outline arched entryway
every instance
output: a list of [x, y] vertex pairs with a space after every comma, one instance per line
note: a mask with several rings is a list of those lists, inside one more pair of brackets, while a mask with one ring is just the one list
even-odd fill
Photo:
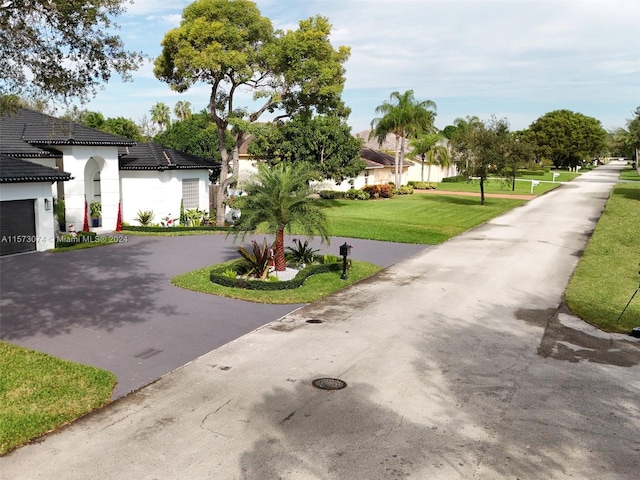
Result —
[[85, 164], [84, 177], [84, 191], [85, 197], [89, 210], [88, 215], [92, 218], [98, 218], [97, 222], [89, 219], [91, 227], [95, 227], [99, 226], [99, 215], [91, 215], [91, 206], [95, 203], [102, 205], [102, 196], [101, 173], [105, 166], [105, 160], [99, 157], [90, 157]]

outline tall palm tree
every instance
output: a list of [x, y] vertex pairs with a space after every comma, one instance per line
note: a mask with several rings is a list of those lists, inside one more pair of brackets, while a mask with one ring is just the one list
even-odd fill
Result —
[[419, 158], [421, 162], [421, 181], [424, 181], [424, 169], [425, 163], [429, 166], [427, 182], [430, 183], [431, 165], [450, 166], [450, 157], [448, 148], [441, 143], [446, 139], [441, 133], [427, 133], [416, 138], [409, 143], [412, 148], [412, 158]]
[[175, 105], [174, 109], [174, 113], [179, 120], [183, 121], [191, 117], [192, 113], [191, 108], [191, 103], [187, 101], [178, 101]]
[[416, 101], [413, 90], [408, 90], [402, 94], [397, 91], [392, 92], [389, 100], [376, 107], [376, 113], [382, 115], [371, 122], [372, 131], [370, 137], [375, 137], [381, 146], [389, 133], [394, 134], [396, 139], [395, 158], [395, 181], [396, 187], [400, 186], [407, 138], [417, 135], [422, 132], [432, 131], [435, 117], [436, 105], [432, 100]]
[[308, 182], [314, 178], [314, 172], [305, 163], [281, 163], [271, 168], [260, 162], [254, 182], [245, 187], [246, 196], [241, 197], [241, 216], [234, 226], [235, 233], [243, 238], [249, 233], [255, 231], [260, 224], [266, 222], [270, 231], [275, 234], [275, 266], [277, 271], [284, 271], [286, 267], [284, 248], [284, 235], [285, 229], [290, 232], [294, 226], [300, 229], [305, 236], [319, 234], [323, 242], [329, 242], [328, 221], [324, 213], [309, 196], [311, 192]]
[[158, 102], [152, 107], [150, 111], [152, 123], [153, 122], [159, 125], [160, 131], [164, 130], [165, 126], [169, 125], [170, 121], [170, 109], [166, 104], [162, 102]]

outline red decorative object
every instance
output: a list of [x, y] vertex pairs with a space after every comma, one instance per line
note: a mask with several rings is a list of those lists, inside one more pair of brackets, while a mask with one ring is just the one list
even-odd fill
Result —
[[89, 227], [88, 216], [88, 206], [86, 201], [85, 199], [84, 218], [83, 227], [83, 231], [87, 231], [86, 232], [90, 231]]
[[123, 230], [122, 221], [121, 206], [120, 201], [118, 205], [118, 210], [116, 227], [116, 231], [119, 232]]

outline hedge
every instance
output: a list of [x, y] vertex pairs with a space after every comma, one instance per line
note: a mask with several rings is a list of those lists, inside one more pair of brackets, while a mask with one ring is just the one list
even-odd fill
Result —
[[308, 277], [318, 274], [339, 271], [343, 268], [340, 263], [334, 263], [332, 264], [323, 264], [310, 266], [302, 270], [291, 280], [273, 282], [258, 280], [254, 280], [243, 278], [230, 278], [223, 275], [224, 271], [219, 269], [211, 270], [210, 277], [211, 282], [230, 288], [244, 288], [250, 290], [272, 291], [277, 290], [287, 290], [299, 288], [305, 282]]
[[128, 226], [123, 226], [123, 230], [127, 231], [148, 232], [169, 232], [173, 231], [177, 232], [194, 231], [226, 231], [231, 230], [231, 227], [207, 226], [193, 227], [183, 226], [166, 227], [156, 226], [134, 226], [126, 225]]

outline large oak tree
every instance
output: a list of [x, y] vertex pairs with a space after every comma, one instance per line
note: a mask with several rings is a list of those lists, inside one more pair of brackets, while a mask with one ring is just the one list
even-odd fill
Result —
[[535, 146], [539, 159], [547, 159], [552, 161], [556, 167], [575, 167], [583, 161], [596, 157], [603, 153], [606, 148], [607, 133], [597, 119], [567, 110], [557, 110], [545, 114], [530, 125], [527, 137]]
[[[167, 32], [162, 42], [163, 52], [155, 61], [155, 75], [179, 92], [184, 92], [196, 84], [203, 83], [210, 85], [209, 112], [218, 129], [218, 145], [221, 157], [220, 187], [216, 196], [216, 224], [224, 225], [224, 203], [227, 187], [236, 183], [239, 171], [239, 148], [246, 138], [249, 127], [267, 112], [286, 117], [301, 111], [349, 115], [340, 98], [344, 84], [344, 63], [349, 57], [348, 47], [333, 48], [329, 39], [331, 26], [326, 18], [318, 16], [300, 22], [298, 29], [285, 32], [274, 31], [271, 21], [262, 15], [254, 3], [247, 0], [198, 0], [184, 9], [180, 26]], [[242, 97], [252, 92], [254, 102]], [[232, 143], [228, 142], [227, 133], [232, 133]]]
[[306, 115], [296, 115], [291, 121], [268, 124], [256, 131], [256, 135], [249, 145], [249, 153], [253, 158], [266, 161], [270, 166], [282, 163], [307, 163], [313, 171], [317, 172], [316, 180], [332, 179], [337, 183], [356, 176], [366, 167], [366, 162], [359, 157], [363, 141], [352, 136], [350, 127], [339, 118], [334, 116], [318, 116], [311, 118]]

